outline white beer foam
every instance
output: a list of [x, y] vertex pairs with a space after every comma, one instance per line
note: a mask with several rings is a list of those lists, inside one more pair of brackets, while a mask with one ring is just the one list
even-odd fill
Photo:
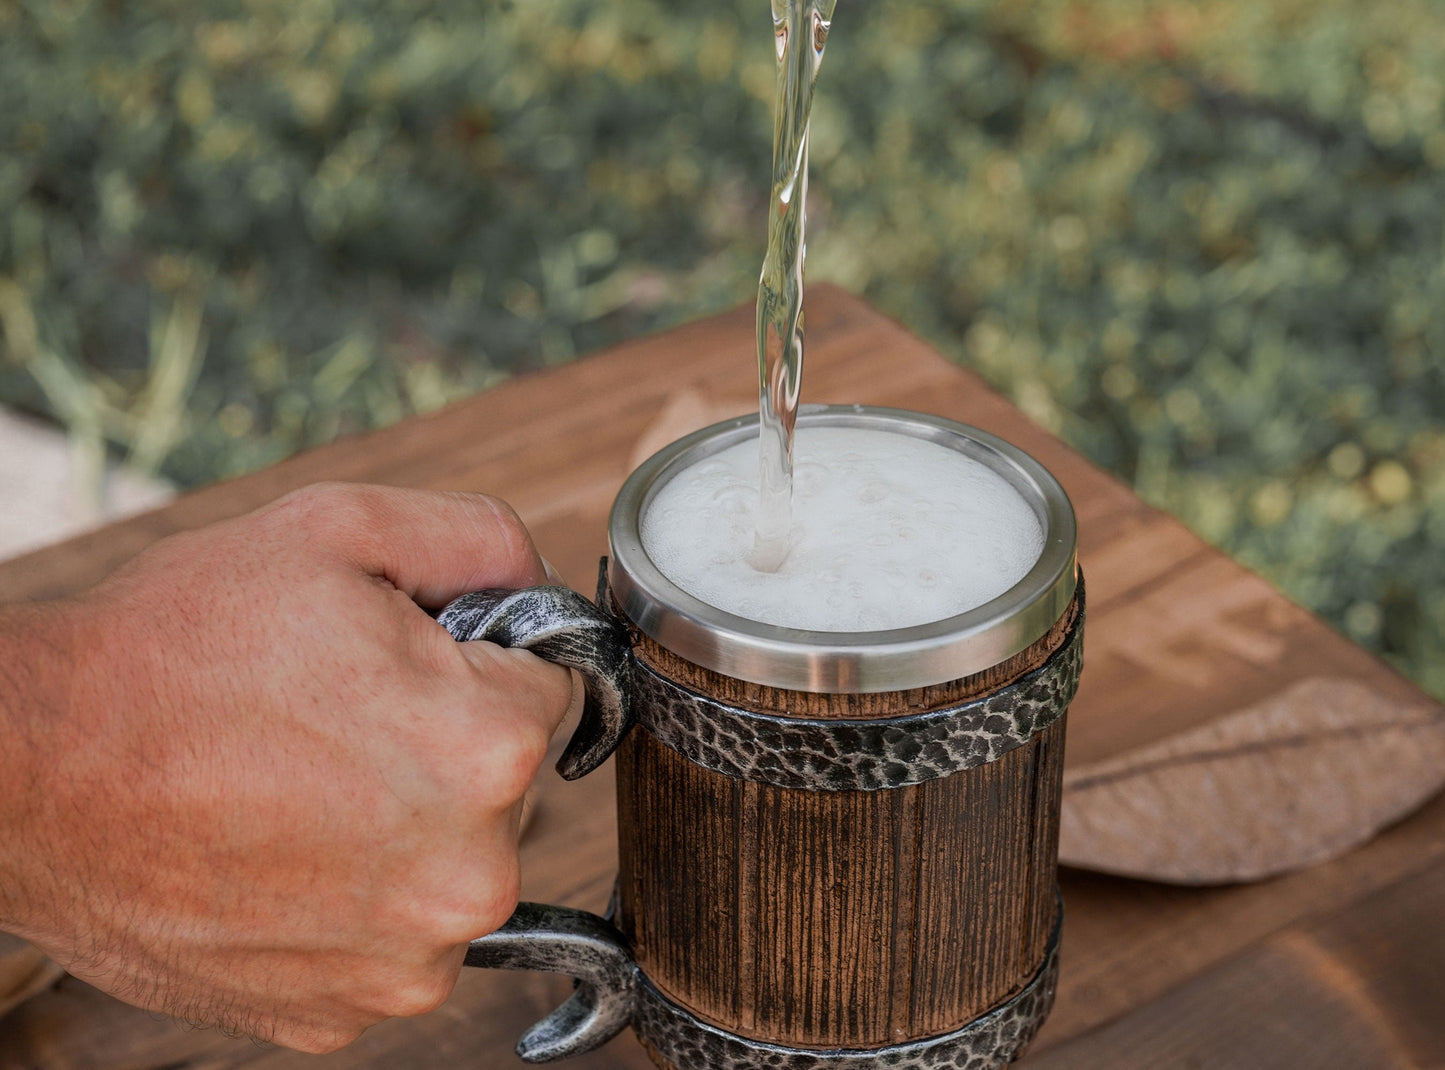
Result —
[[994, 470], [947, 447], [898, 433], [870, 429], [800, 426], [795, 437], [794, 513], [790, 552], [778, 572], [763, 572], [751, 565], [758, 497], [758, 445], [752, 438], [684, 470], [659, 488], [641, 520], [642, 546], [664, 575], [692, 595], [718, 608], [752, 620], [799, 629], [850, 632], [896, 629], [930, 622], [968, 611], [1001, 595], [1026, 575], [1043, 551], [1042, 525], [1022, 495]]

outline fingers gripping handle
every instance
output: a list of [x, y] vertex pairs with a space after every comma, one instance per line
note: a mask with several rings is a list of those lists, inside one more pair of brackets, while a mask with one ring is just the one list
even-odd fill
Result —
[[529, 1030], [519, 1041], [516, 1051], [523, 1061], [533, 1063], [549, 1062], [588, 1052], [607, 1042], [630, 1023], [635, 1007], [638, 972], [624, 939], [609, 922], [584, 911], [524, 902], [499, 930], [471, 942], [464, 964], [490, 968], [540, 970], [574, 976], [578, 987], [566, 1003]]
[[581, 722], [556, 766], [564, 779], [575, 780], [601, 765], [618, 746], [633, 722], [630, 701], [631, 652], [625, 627], [580, 594], [566, 587], [540, 586], [516, 591], [484, 590], [464, 595], [449, 604], [436, 618], [457, 641], [487, 640], [502, 646], [525, 648], [548, 661], [579, 670], [584, 680], [586, 695]]
[[[581, 721], [557, 765], [564, 779], [577, 779], [602, 764], [620, 743], [632, 724], [630, 689], [631, 653], [627, 631], [617, 620], [569, 588], [543, 586], [518, 591], [484, 590], [465, 595], [446, 606], [437, 619], [458, 641], [487, 640], [502, 646], [526, 648], [546, 660], [579, 670], [587, 691]], [[633, 1016], [638, 972], [624, 939], [608, 921], [582, 911], [523, 902], [501, 929], [471, 942], [464, 962], [469, 966], [556, 972], [576, 977], [578, 987], [568, 1001], [526, 1033], [517, 1045], [517, 1054], [528, 1063], [550, 1062], [596, 1049], [626, 1027]]]

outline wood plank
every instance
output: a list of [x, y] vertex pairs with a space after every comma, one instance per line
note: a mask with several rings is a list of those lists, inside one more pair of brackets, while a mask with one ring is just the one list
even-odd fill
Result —
[[1445, 862], [1445, 796], [1438, 796], [1419, 812], [1350, 854], [1307, 870], [1265, 882], [1216, 888], [1184, 888], [1066, 870], [1061, 874], [1066, 914], [1058, 1002], [1033, 1048], [1037, 1053], [1097, 1027], [1157, 998], [1186, 979], [1204, 973], [1298, 921], [1334, 913]]
[[1332, 1070], [1406, 1070], [1445, 1067], [1445, 864], [1436, 863], [1423, 872], [1315, 922], [1291, 926], [1223, 964], [1135, 1010], [1111, 1024], [1022, 1063], [1031, 1070], [1116, 1070], [1121, 1064], [1144, 1067], [1188, 1066], [1197, 1070], [1293, 1070], [1300, 1067], [1328, 1067]]
[[[941, 413], [1001, 434], [1035, 455], [1060, 477], [1077, 507], [1090, 600], [1084, 681], [1070, 714], [1069, 760], [1103, 758], [1223, 715], [1322, 672], [1355, 679], [1382, 696], [1421, 701], [1408, 682], [1156, 511], [1024, 417], [967, 371], [956, 369], [893, 323], [840, 290], [821, 286], [809, 293], [809, 401], [869, 402]], [[744, 308], [499, 388], [434, 414], [305, 453], [266, 471], [189, 494], [163, 509], [0, 565], [0, 599], [40, 598], [82, 590], [163, 535], [245, 511], [309, 481], [335, 478], [496, 493], [511, 500], [531, 526], [543, 552], [577, 588], [590, 591], [612, 496], [626, 474], [633, 449], [680, 394], [689, 391], [744, 409], [752, 395], [752, 311]], [[1445, 857], [1445, 800], [1441, 799], [1345, 858], [1266, 884], [1209, 890], [1176, 889], [1074, 873], [1063, 877], [1068, 914], [1059, 1003], [1037, 1045], [1039, 1056], [1150, 1003], [1295, 925], [1348, 907], [1436, 865]], [[0, 1068], [300, 1065], [304, 1058], [156, 1020], [70, 980], [0, 1024]], [[351, 1049], [307, 1066], [448, 1066], [463, 1059], [504, 1067], [519, 1031], [568, 994], [566, 979], [469, 971], [445, 1009], [421, 1019], [384, 1023]], [[540, 785], [540, 812], [522, 862], [527, 897], [603, 907], [616, 861], [611, 772], [568, 785], [549, 777]], [[638, 1045], [625, 1038], [572, 1065], [582, 1068], [649, 1066]], [[1414, 1008], [1399, 1029], [1438, 1036]]]

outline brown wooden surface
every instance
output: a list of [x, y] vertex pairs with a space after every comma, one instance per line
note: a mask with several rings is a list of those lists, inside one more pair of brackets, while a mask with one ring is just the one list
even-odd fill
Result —
[[[1445, 1067], [1440, 963], [1445, 956], [1445, 798], [1440, 798], [1349, 855], [1287, 877], [1231, 888], [1189, 889], [1065, 872], [1066, 919], [1059, 1001], [1024, 1065], [1043, 1067]], [[1388, 700], [1421, 701], [1413, 686], [1081, 459], [968, 374], [951, 366], [893, 323], [835, 288], [810, 292], [807, 400], [888, 404], [956, 417], [1007, 437], [1035, 455], [1060, 478], [1077, 507], [1090, 601], [1084, 682], [1070, 713], [1069, 761], [1101, 759], [1228, 714], [1308, 678], [1349, 678]], [[608, 507], [638, 444], [685, 392], [749, 407], [753, 390], [752, 309], [745, 308], [497, 389], [430, 416], [304, 454], [253, 476], [203, 490], [158, 511], [0, 566], [0, 599], [36, 598], [84, 589], [160, 536], [247, 510], [307, 481], [336, 478], [499, 493], [517, 505], [546, 554], [576, 588], [591, 591]], [[548, 976], [467, 971], [446, 1007], [424, 1018], [383, 1023], [347, 1050], [319, 1060], [157, 1020], [70, 980], [0, 1021], [0, 1068], [315, 1067], [508, 1067], [518, 1032], [567, 996], [571, 982]], [[601, 910], [607, 901], [616, 862], [611, 767], [571, 785], [549, 775], [540, 786], [538, 815], [523, 850], [524, 896]], [[569, 1065], [583, 1070], [648, 1068], [641, 1046], [627, 1036]]]

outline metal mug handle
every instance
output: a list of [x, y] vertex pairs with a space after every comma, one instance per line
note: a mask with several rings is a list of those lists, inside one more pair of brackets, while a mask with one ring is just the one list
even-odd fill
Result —
[[500, 646], [528, 649], [543, 659], [578, 670], [584, 680], [586, 696], [580, 723], [556, 767], [566, 780], [575, 780], [601, 765], [620, 743], [632, 724], [630, 688], [632, 658], [627, 632], [620, 622], [578, 593], [562, 586], [541, 586], [519, 590], [487, 589], [466, 594], [449, 603], [436, 618], [457, 641], [488, 640]]
[[[457, 641], [488, 640], [502, 646], [528, 649], [547, 660], [578, 670], [585, 682], [585, 700], [580, 723], [556, 766], [564, 779], [575, 780], [601, 765], [622, 741], [633, 722], [631, 706], [631, 647], [625, 627], [611, 615], [568, 587], [544, 586], [518, 590], [483, 590], [458, 597], [439, 614], [437, 619]], [[546, 971], [574, 976], [578, 990], [563, 1005], [524, 1034], [515, 1049], [523, 1062], [549, 1062], [597, 1049], [628, 1026], [633, 1016], [638, 972], [625, 938], [605, 919], [583, 911], [523, 902], [501, 929], [471, 942], [464, 962], [468, 966]]]

